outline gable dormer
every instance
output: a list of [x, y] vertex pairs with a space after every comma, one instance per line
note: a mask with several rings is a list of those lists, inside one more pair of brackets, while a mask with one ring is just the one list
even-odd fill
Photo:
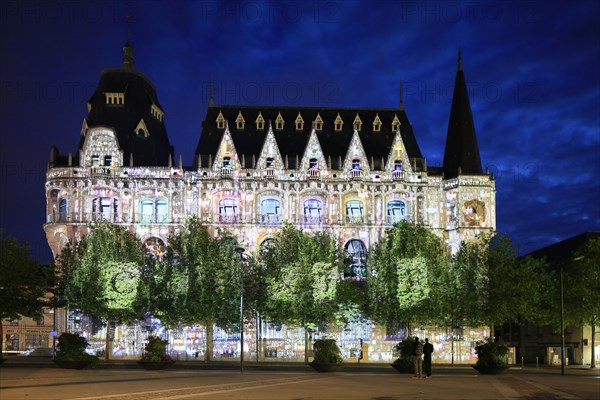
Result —
[[307, 171], [307, 177], [317, 177], [320, 175], [320, 171], [327, 170], [327, 163], [315, 130], [316, 129], [312, 129], [300, 164], [300, 170]]
[[264, 130], [265, 122], [265, 120], [260, 111], [255, 121], [257, 130]]
[[314, 121], [314, 129], [317, 131], [321, 131], [323, 128], [323, 120], [319, 113], [317, 113], [317, 115]]
[[275, 120], [275, 124], [276, 130], [283, 130], [284, 128], [284, 121], [282, 117], [280, 112], [279, 112]]
[[263, 171], [265, 176], [272, 177], [275, 170], [282, 170], [284, 167], [284, 162], [282, 157], [274, 134], [271, 126], [270, 125], [266, 136], [257, 162], [256, 169]]
[[124, 105], [125, 93], [123, 92], [104, 92], [105, 97], [106, 101], [106, 105]]
[[376, 132], [380, 132], [381, 130], [382, 122], [377, 113], [373, 122], [373, 131]]
[[334, 121], [334, 127], [335, 131], [341, 131], [343, 127], [343, 121], [339, 113], [338, 113], [336, 118]]
[[225, 127], [225, 119], [222, 113], [222, 111], [219, 111], [219, 113], [216, 119], [217, 129], [224, 129]]
[[228, 125], [225, 124], [224, 132], [216, 155], [213, 163], [212, 168], [216, 172], [220, 171], [222, 176], [226, 177], [233, 175], [235, 171], [239, 171], [241, 169], [241, 165], [239, 159]]
[[134, 134], [139, 137], [142, 137], [147, 138], [151, 135], [143, 119], [141, 119], [134, 130]]
[[401, 123], [396, 114], [394, 114], [394, 117], [391, 124], [391, 130], [394, 132], [398, 131], [400, 127]]
[[355, 118], [353, 122], [353, 126], [356, 131], [360, 132], [361, 130], [362, 125], [362, 121], [357, 113]]
[[303, 130], [304, 128], [304, 120], [302, 117], [300, 111], [295, 121], [296, 130], [299, 131]]
[[405, 147], [400, 130], [399, 128], [395, 134], [394, 140], [386, 164], [386, 171], [390, 171], [393, 179], [398, 180], [403, 178], [405, 173], [409, 173], [413, 171], [410, 162], [410, 160]]
[[151, 106], [151, 114], [157, 119], [162, 122], [164, 114], [164, 113], [157, 105], [153, 103]]
[[87, 130], [82, 147], [80, 151], [80, 166], [87, 168], [91, 168], [93, 172], [109, 172], [108, 167], [123, 166], [123, 152], [120, 147], [117, 137], [112, 129], [100, 127], [95, 127]]
[[245, 125], [245, 121], [240, 110], [237, 117], [235, 121], [236, 123], [236, 128], [239, 130], [243, 130]]
[[357, 178], [362, 177], [368, 174], [370, 170], [366, 154], [358, 133], [358, 130], [355, 128], [354, 132], [347, 151], [343, 166], [344, 171], [348, 171], [349, 176], [352, 178]]

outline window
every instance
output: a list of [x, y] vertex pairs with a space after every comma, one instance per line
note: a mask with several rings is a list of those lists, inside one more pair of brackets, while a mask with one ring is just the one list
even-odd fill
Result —
[[104, 157], [104, 166], [111, 166], [112, 164], [112, 156], [109, 155]]
[[242, 130], [244, 129], [245, 121], [241, 113], [241, 111], [239, 111], [238, 115], [235, 122], [236, 122], [236, 126], [238, 130]]
[[398, 115], [395, 115], [393, 121], [392, 120], [391, 127], [392, 131], [396, 132], [399, 128], [400, 126], [400, 122], [397, 116]]
[[402, 171], [402, 164], [403, 164], [401, 160], [395, 160], [394, 163], [394, 171]]
[[352, 169], [355, 170], [360, 170], [361, 168], [361, 164], [359, 159], [353, 159], [352, 162]]
[[319, 113], [318, 113], [314, 121], [314, 129], [317, 131], [321, 131], [323, 128], [323, 121]]
[[262, 130], [264, 129], [264, 125], [265, 121], [260, 111], [259, 114], [256, 120], [255, 120], [257, 128], [257, 130]]
[[365, 244], [360, 240], [352, 239], [345, 246], [346, 257], [345, 261], [344, 278], [355, 280], [366, 280], [367, 276], [367, 272], [366, 255], [367, 253]]
[[67, 200], [63, 198], [64, 199], [60, 199], [59, 204], [59, 221], [62, 222], [67, 221]]
[[362, 126], [362, 122], [358, 114], [357, 114], [353, 122], [353, 125], [356, 130], [360, 132]]
[[278, 113], [278, 115], [275, 121], [276, 129], [277, 130], [283, 130], [284, 126], [284, 121], [281, 115], [281, 113]]
[[274, 168], [274, 158], [270, 157], [266, 159], [266, 168]]
[[335, 131], [341, 131], [343, 126], [343, 121], [338, 112], [338, 114], [334, 122], [334, 125]]
[[228, 157], [224, 157], [222, 163], [222, 174], [226, 175], [230, 175], [232, 171], [232, 164], [231, 157], [230, 157], [226, 156]]
[[321, 200], [315, 199], [309, 199], [304, 202], [303, 217], [304, 223], [309, 224], [320, 224], [322, 221], [322, 204]]
[[401, 221], [406, 219], [407, 214], [406, 205], [404, 201], [398, 200], [392, 200], [387, 203], [387, 217], [386, 222], [389, 224], [394, 224]]
[[222, 199], [219, 203], [219, 221], [225, 223], [233, 223], [237, 222], [237, 201], [234, 199]]
[[116, 220], [116, 216], [118, 215], [118, 199], [114, 199], [107, 197], [102, 197], [93, 199], [92, 210], [92, 220], [100, 220], [111, 221]]
[[296, 129], [298, 131], [304, 130], [303, 129], [304, 125], [304, 121], [300, 113], [298, 113], [298, 115], [295, 121]]
[[163, 258], [166, 252], [165, 247], [163, 240], [157, 237], [150, 237], [144, 242], [145, 246], [149, 252], [156, 260], [162, 261]]
[[154, 209], [153, 201], [150, 199], [145, 199], [141, 201], [140, 206], [140, 212], [141, 222], [144, 223], [151, 223], [153, 219], [153, 207]]
[[91, 158], [91, 165], [94, 166], [98, 166], [99, 164], [99, 160], [100, 160], [98, 155], [92, 155]]
[[378, 115], [377, 113], [373, 123], [373, 131], [376, 132], [380, 132], [382, 123]]
[[217, 127], [219, 129], [224, 129], [225, 125], [225, 120], [223, 115], [221, 111], [220, 110], [219, 114], [216, 119]]
[[318, 162], [317, 158], [311, 158], [309, 161], [309, 169], [318, 169]]
[[280, 223], [281, 210], [280, 209], [280, 201], [277, 199], [269, 198], [267, 199], [263, 199], [260, 204], [260, 223], [265, 225], [278, 224]]
[[351, 200], [346, 203], [346, 222], [350, 224], [362, 224], [364, 221], [364, 205], [362, 201], [356, 200]]
[[159, 223], [163, 223], [168, 222], [168, 213], [167, 200], [165, 199], [160, 199], [156, 201], [156, 222]]

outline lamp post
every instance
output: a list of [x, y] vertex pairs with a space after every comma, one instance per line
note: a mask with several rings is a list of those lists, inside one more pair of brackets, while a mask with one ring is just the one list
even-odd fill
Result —
[[560, 311], [561, 313], [560, 318], [561, 340], [561, 375], [565, 375], [565, 356], [564, 351], [565, 347], [564, 330], [564, 310], [563, 277], [563, 268], [561, 264], [560, 269]]
[[243, 254], [245, 251], [245, 249], [241, 247], [236, 247], [235, 250], [240, 256], [239, 290], [240, 298], [240, 373], [243, 374], [244, 351], [243, 347], [244, 339], [243, 310], [243, 274], [242, 270], [243, 264]]

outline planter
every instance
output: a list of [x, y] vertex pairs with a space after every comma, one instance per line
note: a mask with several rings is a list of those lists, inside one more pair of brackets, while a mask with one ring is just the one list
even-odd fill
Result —
[[82, 369], [87, 367], [93, 362], [86, 360], [61, 360], [57, 359], [52, 361], [61, 368], [66, 369]]
[[308, 364], [314, 369], [319, 372], [334, 372], [338, 370], [342, 367], [342, 364], [334, 363], [316, 363], [312, 362]]
[[402, 373], [414, 373], [414, 367], [411, 363], [411, 365], [407, 365], [401, 364], [391, 363], [393, 364], [390, 364], [397, 372]]
[[163, 370], [168, 368], [176, 362], [172, 360], [170, 361], [148, 361], [140, 360], [136, 363], [144, 368], [144, 369], [149, 370]]
[[472, 367], [480, 373], [483, 374], [501, 374], [510, 368], [507, 366], [481, 366], [473, 365]]

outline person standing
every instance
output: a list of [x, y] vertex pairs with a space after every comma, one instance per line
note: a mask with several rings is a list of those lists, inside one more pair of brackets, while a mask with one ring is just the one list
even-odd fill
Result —
[[432, 354], [434, 350], [433, 344], [429, 343], [429, 341], [427, 337], [423, 346], [424, 361], [423, 364], [423, 371], [425, 375], [426, 378], [430, 378], [431, 376], [432, 358]]
[[418, 337], [415, 337], [413, 344], [412, 351], [414, 370], [414, 374], [415, 374], [413, 378], [418, 379], [424, 377], [423, 375], [422, 366], [423, 346], [420, 341]]

